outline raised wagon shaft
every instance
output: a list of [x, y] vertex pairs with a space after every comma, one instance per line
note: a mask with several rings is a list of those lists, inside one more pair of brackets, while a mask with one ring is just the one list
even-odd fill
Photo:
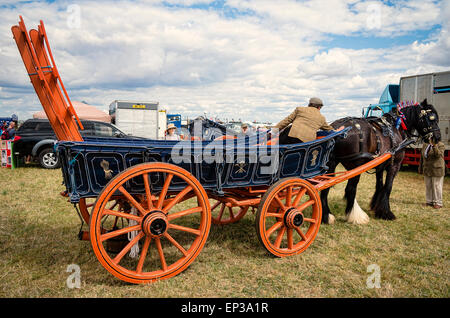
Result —
[[329, 174], [321, 175], [315, 177], [307, 180], [314, 185], [315, 188], [319, 191], [324, 190], [332, 186], [342, 182], [350, 179], [365, 172], [370, 170], [378, 166], [392, 157], [392, 153], [384, 153], [384, 154], [354, 169], [348, 171]]
[[77, 126], [77, 121], [80, 128], [84, 129], [72, 105], [66, 90], [62, 82], [60, 77], [52, 55], [44, 25], [41, 20], [37, 30], [33, 29], [28, 33], [21, 15], [19, 24], [12, 27], [11, 29], [26, 69], [32, 84], [54, 131], [58, 140], [73, 141], [84, 141]]

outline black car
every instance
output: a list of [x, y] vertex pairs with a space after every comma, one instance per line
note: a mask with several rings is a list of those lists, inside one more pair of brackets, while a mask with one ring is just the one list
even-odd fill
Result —
[[[54, 144], [57, 139], [52, 127], [47, 119], [29, 119], [22, 124], [17, 131], [14, 141], [14, 152], [16, 156], [37, 159], [41, 167], [49, 169], [58, 168], [60, 165], [59, 159], [53, 150]], [[111, 124], [103, 122], [86, 120], [80, 120], [85, 130], [80, 130], [82, 136], [115, 138], [132, 138], [121, 131], [115, 126]]]

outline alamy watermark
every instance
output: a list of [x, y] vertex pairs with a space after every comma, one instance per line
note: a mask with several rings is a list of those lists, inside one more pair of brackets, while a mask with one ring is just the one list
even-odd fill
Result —
[[69, 29], [77, 29], [81, 28], [81, 7], [77, 4], [72, 4], [67, 7], [66, 13], [67, 12], [68, 14], [66, 22]]
[[366, 285], [368, 289], [379, 288], [381, 288], [381, 271], [379, 265], [375, 264], [370, 264], [367, 268], [367, 273], [371, 273], [368, 277], [366, 281]]
[[67, 278], [66, 283], [67, 287], [71, 289], [75, 288], [79, 289], [81, 286], [81, 270], [79, 265], [75, 264], [71, 264], [67, 266], [66, 272], [71, 273]]
[[367, 16], [366, 21], [366, 25], [369, 30], [377, 29], [381, 29], [381, 7], [379, 4], [373, 3], [367, 6], [366, 10]]

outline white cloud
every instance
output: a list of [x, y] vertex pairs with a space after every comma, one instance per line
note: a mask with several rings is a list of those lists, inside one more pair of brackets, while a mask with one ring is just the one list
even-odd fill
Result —
[[360, 32], [368, 34], [389, 36], [403, 34], [408, 31], [428, 28], [435, 24], [440, 15], [439, 7], [431, 0], [421, 1], [417, 0], [407, 1], [394, 1], [389, 5], [381, 1], [333, 0], [322, 1], [318, 0], [307, 1], [281, 0], [276, 1], [268, 0], [229, 0], [229, 5], [242, 9], [251, 10], [269, 23], [275, 23], [276, 27], [289, 25], [295, 26], [300, 30], [304, 29], [307, 34], [312, 31], [320, 33], [342, 35], [349, 35]]
[[[10, 26], [17, 23], [19, 14], [23, 15], [28, 28], [35, 28], [40, 19], [44, 19], [55, 59], [66, 87], [73, 100], [82, 100], [105, 109], [114, 99], [157, 100], [171, 111], [193, 116], [206, 112], [220, 117], [278, 121], [296, 106], [306, 104], [310, 96], [320, 96], [326, 102], [324, 113], [330, 121], [342, 115], [359, 115], [361, 107], [377, 101], [386, 83], [398, 82], [399, 77], [411, 72], [434, 71], [449, 65], [447, 52], [450, 47], [448, 31], [448, 10], [440, 12], [440, 6], [432, 1], [399, 1], [392, 7], [376, 1], [318, 1], [296, 2], [289, 0], [270, 1], [266, 0], [228, 0], [225, 7], [241, 11], [232, 19], [219, 11], [165, 6], [158, 0], [123, 1], [96, 1], [85, 0], [76, 2], [80, 9], [80, 27], [70, 28], [67, 22], [73, 12], [67, 12], [67, 6], [74, 2], [27, 3], [0, 9], [3, 19], [0, 23], [0, 108], [0, 114], [18, 110], [21, 119], [41, 109], [11, 35]], [[321, 40], [334, 35], [358, 35], [404, 34], [409, 31], [429, 28], [436, 23], [443, 23], [442, 31], [429, 41], [382, 49], [360, 49], [326, 48]], [[382, 27], [373, 29], [367, 24], [368, 18], [367, 7], [371, 4], [380, 7]], [[188, 0], [176, 3], [188, 6], [213, 2], [208, 0]]]
[[298, 67], [299, 72], [305, 74], [305, 76], [318, 76], [328, 78], [328, 77], [341, 76], [348, 75], [352, 73], [352, 63], [350, 58], [345, 52], [345, 50], [339, 49], [333, 49], [326, 52], [322, 52], [314, 56], [313, 61], [309, 62], [301, 63]]

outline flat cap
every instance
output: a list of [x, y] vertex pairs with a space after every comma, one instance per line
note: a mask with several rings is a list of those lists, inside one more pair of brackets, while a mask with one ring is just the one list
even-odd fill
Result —
[[319, 106], [323, 106], [323, 103], [321, 99], [316, 97], [311, 97], [309, 101], [309, 105]]

